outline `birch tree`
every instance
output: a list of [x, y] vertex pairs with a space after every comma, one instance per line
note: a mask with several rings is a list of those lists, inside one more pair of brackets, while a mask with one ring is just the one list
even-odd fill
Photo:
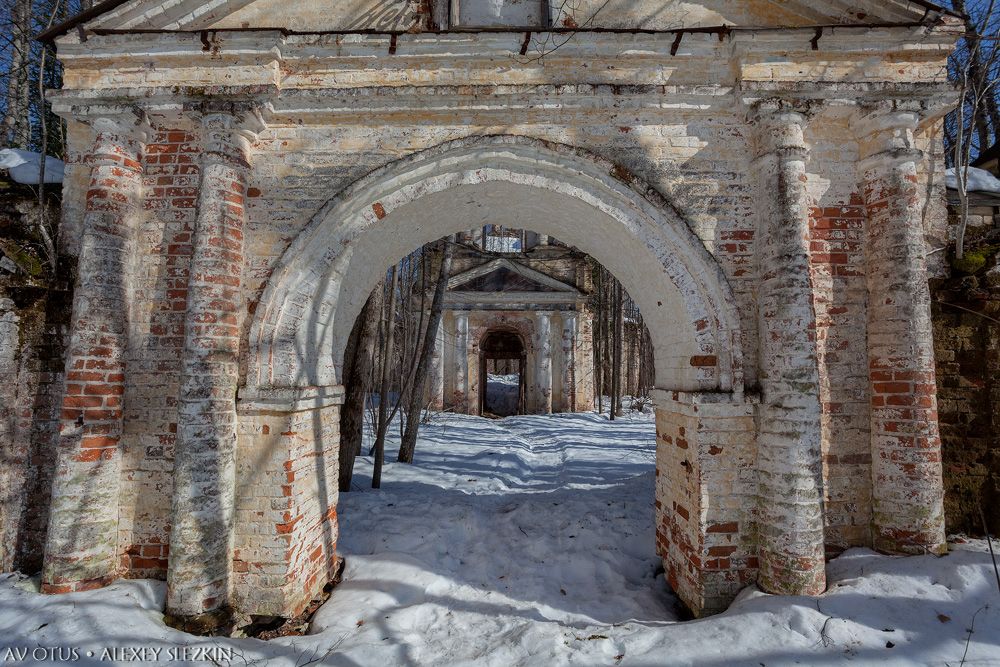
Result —
[[411, 384], [408, 407], [406, 411], [406, 425], [398, 455], [398, 462], [412, 463], [420, 424], [420, 407], [425, 393], [431, 358], [433, 354], [442, 317], [444, 299], [451, 265], [453, 241], [449, 240], [444, 243], [435, 283], [434, 293], [426, 326], [422, 332], [417, 362], [412, 372], [414, 379]]
[[946, 163], [953, 168], [956, 176], [959, 207], [955, 255], [958, 260], [964, 258], [966, 233], [969, 211], [969, 165], [976, 156], [996, 145], [1000, 137], [1000, 105], [998, 101], [998, 79], [1000, 75], [1000, 17], [996, 16], [996, 0], [953, 0], [953, 9], [965, 15], [966, 33], [949, 61], [949, 76], [956, 82], [959, 92], [959, 106], [945, 121]]

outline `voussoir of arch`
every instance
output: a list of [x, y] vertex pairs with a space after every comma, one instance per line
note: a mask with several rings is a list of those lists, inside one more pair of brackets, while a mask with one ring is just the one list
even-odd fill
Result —
[[[732, 291], [719, 265], [666, 197], [618, 165], [577, 148], [526, 137], [503, 135], [458, 139], [413, 154], [374, 170], [330, 199], [291, 243], [275, 268], [256, 309], [250, 329], [247, 374], [240, 398], [252, 400], [265, 395], [290, 395], [338, 385], [344, 345], [364, 300], [386, 269], [412, 249], [446, 235], [472, 228], [468, 206], [476, 205], [507, 223], [522, 221], [523, 227], [554, 236], [587, 252], [614, 273], [637, 302], [653, 338], [658, 387], [665, 390], [743, 392], [743, 362], [739, 319]], [[527, 207], [542, 204], [551, 199], [546, 215], [530, 216]], [[493, 208], [475, 201], [478, 195], [495, 198]]]

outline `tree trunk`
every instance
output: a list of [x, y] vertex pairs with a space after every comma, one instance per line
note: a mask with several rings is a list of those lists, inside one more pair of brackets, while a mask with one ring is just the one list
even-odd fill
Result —
[[597, 266], [594, 292], [597, 298], [595, 308], [595, 320], [593, 329], [594, 345], [594, 381], [598, 412], [603, 414], [603, 365], [604, 361], [603, 336], [604, 307], [603, 290], [603, 267]]
[[372, 484], [372, 488], [380, 488], [381, 474], [384, 461], [384, 449], [385, 439], [389, 424], [388, 413], [388, 400], [390, 369], [393, 365], [396, 297], [398, 282], [398, 277], [395, 265], [390, 269], [389, 284], [389, 295], [383, 323], [384, 327], [382, 363], [381, 367], [380, 392], [376, 438], [374, 446], [374, 453], [375, 457]]
[[[625, 360], [625, 377], [623, 395], [635, 397], [637, 395], [636, 386], [636, 369], [634, 365], [636, 357], [636, 331], [633, 327], [629, 332], [628, 339], [622, 344], [627, 345], [627, 354]], [[634, 320], [634, 305], [630, 302], [627, 304], [629, 316]]]
[[[983, 12], [982, 25], [976, 25], [976, 19], [966, 8], [966, 0], [953, 0], [953, 8], [965, 17], [966, 32], [963, 38], [968, 51], [968, 61], [966, 65], [972, 91], [980, 101], [972, 120], [973, 125], [980, 138], [980, 151], [985, 151], [1000, 139], [1000, 109], [997, 102], [996, 91], [988, 88], [996, 84], [991, 80], [997, 58], [996, 45], [991, 42], [997, 35], [984, 33], [991, 30], [991, 21], [995, 3], [991, 2], [985, 9], [979, 8]], [[984, 45], [988, 52], [984, 54]], [[964, 110], [960, 107], [959, 114]]]
[[604, 362], [603, 369], [604, 377], [603, 382], [611, 403], [613, 404], [613, 372], [612, 368], [614, 352], [614, 344], [613, 337], [615, 328], [614, 324], [614, 277], [606, 269], [604, 273], [605, 293], [605, 315], [603, 319], [604, 325]]
[[[992, 33], [995, 27], [991, 23], [995, 4], [993, 0], [985, 7], [975, 7], [982, 17], [979, 26], [976, 18], [966, 7], [965, 0], [953, 0], [952, 5], [957, 12], [965, 16], [965, 33], [964, 38], [967, 60], [959, 65], [969, 91], [968, 99], [972, 101], [971, 113], [967, 123], [970, 134], [967, 141], [972, 142], [972, 133], [979, 136], [979, 151], [990, 149], [1000, 136], [1000, 108], [997, 103], [995, 83], [992, 79], [996, 66], [997, 52], [994, 41], [998, 35]], [[964, 103], [958, 107], [957, 113], [964, 118], [969, 111]], [[960, 133], [957, 139], [959, 143], [967, 139]], [[962, 164], [956, 164], [955, 168], [961, 168]]]
[[[431, 265], [428, 261], [428, 256], [433, 250], [432, 244], [426, 244], [418, 251], [419, 257], [414, 256], [414, 266], [419, 258], [419, 268], [415, 269], [411, 287], [405, 293], [410, 296], [415, 289], [419, 291], [419, 306], [414, 316], [412, 305], [409, 309], [408, 328], [410, 341], [407, 350], [407, 363], [401, 367], [405, 375], [402, 381], [405, 390], [401, 398], [402, 404], [405, 408], [400, 423], [400, 439], [402, 444], [411, 416], [410, 409], [415, 405], [418, 412], [415, 416], [418, 420], [423, 396], [418, 395], [415, 400], [413, 395], [416, 374], [427, 331], [427, 305], [428, 275], [431, 270]], [[416, 286], [419, 277], [419, 287]]]
[[414, 455], [420, 420], [420, 405], [423, 399], [430, 362], [434, 349], [443, 311], [443, 303], [450, 271], [452, 252], [452, 242], [446, 241], [443, 252], [431, 305], [431, 311], [423, 338], [407, 411], [406, 429], [403, 435], [398, 455], [398, 462], [412, 463]]
[[382, 292], [384, 287], [381, 283], [368, 298], [349, 339], [344, 365], [345, 387], [345, 401], [341, 411], [339, 459], [339, 487], [341, 491], [349, 491], [356, 457], [361, 449], [365, 402], [369, 389], [377, 336]]
[[[396, 407], [408, 404], [409, 388], [410, 384], [409, 380], [415, 363], [415, 354], [417, 334], [414, 330], [415, 325], [413, 316], [412, 297], [414, 287], [413, 264], [416, 253], [411, 253], [400, 262], [398, 271], [400, 300], [398, 305], [399, 315], [398, 320], [402, 339], [399, 344], [399, 364], [395, 367], [399, 375], [392, 384], [398, 391]], [[399, 420], [399, 435], [402, 439], [404, 429], [405, 415]]]
[[612, 390], [610, 416], [612, 420], [622, 412], [622, 347], [623, 325], [623, 290], [621, 284], [615, 279], [614, 284], [613, 312], [614, 320], [612, 374], [611, 384]]
[[639, 320], [641, 333], [640, 362], [640, 395], [644, 397], [648, 397], [654, 382], [652, 351], [652, 345], [649, 332], [640, 313]]

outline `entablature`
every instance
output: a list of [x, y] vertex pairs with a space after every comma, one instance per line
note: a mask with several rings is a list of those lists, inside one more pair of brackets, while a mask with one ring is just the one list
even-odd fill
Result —
[[59, 39], [59, 54], [65, 68], [65, 89], [150, 88], [173, 86], [274, 85], [282, 89], [338, 89], [370, 87], [606, 84], [614, 86], [651, 85], [671, 86], [728, 85], [749, 81], [780, 85], [808, 83], [929, 82], [946, 80], [946, 60], [959, 35], [949, 28], [921, 26], [862, 29], [852, 26], [825, 29], [822, 34], [810, 29], [752, 29], [720, 28], [715, 30], [650, 32], [580, 32], [562, 36], [555, 51], [547, 33], [396, 33], [292, 34], [278, 30], [131, 33], [94, 35], [82, 41], [78, 34]]
[[483, 86], [414, 86], [300, 90], [284, 90], [276, 85], [132, 88], [112, 90], [60, 90], [49, 93], [54, 113], [75, 121], [134, 109], [150, 118], [152, 125], [180, 129], [194, 123], [193, 118], [206, 103], [221, 103], [256, 107], [268, 125], [319, 126], [358, 121], [358, 117], [410, 123], [417, 115], [423, 122], [449, 124], [457, 118], [473, 115], [481, 119], [544, 121], [564, 115], [590, 114], [599, 117], [624, 113], [639, 114], [652, 121], [708, 119], [723, 123], [727, 117], [742, 121], [749, 110], [761, 105], [780, 105], [814, 114], [846, 115], [877, 106], [906, 106], [916, 108], [924, 122], [934, 122], [953, 108], [958, 96], [951, 83], [891, 83], [887, 82], [824, 84], [789, 86], [743, 82], [736, 86], [707, 85], [695, 86], [616, 86], [605, 84]]

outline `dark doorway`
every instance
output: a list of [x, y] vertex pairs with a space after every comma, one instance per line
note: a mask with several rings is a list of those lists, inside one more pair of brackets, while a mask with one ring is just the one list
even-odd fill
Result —
[[522, 339], [515, 331], [490, 331], [484, 338], [480, 347], [480, 415], [504, 417], [524, 413], [525, 393], [525, 373], [526, 353]]

